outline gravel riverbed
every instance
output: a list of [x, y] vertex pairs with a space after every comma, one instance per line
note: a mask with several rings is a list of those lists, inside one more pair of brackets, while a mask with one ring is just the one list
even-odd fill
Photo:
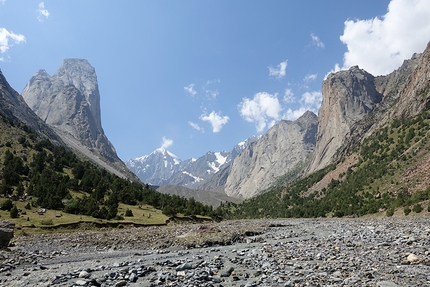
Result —
[[184, 224], [163, 226], [116, 229], [44, 235], [34, 235], [14, 238], [12, 248], [0, 251], [0, 286], [217, 286], [242, 286], [246, 287], [263, 286], [370, 286], [386, 287], [407, 286], [430, 286], [430, 218], [331, 219], [293, 219], [226, 221], [218, 223]]

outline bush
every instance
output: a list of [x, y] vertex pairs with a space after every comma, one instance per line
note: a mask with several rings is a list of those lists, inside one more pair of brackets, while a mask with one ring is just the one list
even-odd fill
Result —
[[406, 216], [410, 214], [409, 213], [411, 212], [411, 209], [408, 207], [407, 207], [405, 208], [404, 209], [404, 213]]
[[125, 212], [125, 216], [128, 217], [133, 217], [134, 216], [132, 210], [131, 210], [127, 208], [127, 210]]
[[13, 205], [13, 206], [10, 211], [10, 217], [13, 218], [18, 218], [19, 216], [19, 212], [16, 206], [17, 205]]
[[415, 213], [420, 213], [423, 209], [423, 207], [419, 204], [415, 204], [412, 209]]
[[12, 201], [9, 199], [8, 199], [1, 205], [1, 209], [6, 211], [10, 211], [13, 207], [14, 206]]
[[393, 216], [394, 214], [394, 208], [390, 208], [386, 210], [386, 216], [389, 217]]

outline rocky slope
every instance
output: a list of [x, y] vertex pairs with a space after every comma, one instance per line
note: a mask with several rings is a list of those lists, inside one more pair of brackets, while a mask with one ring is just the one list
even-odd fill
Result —
[[320, 169], [331, 163], [337, 151], [344, 143], [346, 137], [353, 128], [356, 123], [362, 119], [374, 109], [378, 103], [382, 101], [383, 95], [377, 91], [374, 82], [374, 76], [356, 66], [348, 70], [330, 74], [323, 83], [322, 88], [323, 98], [318, 117], [318, 132], [316, 138], [316, 145], [308, 172], [311, 173]]
[[235, 159], [233, 163], [225, 185], [225, 193], [230, 196], [241, 198], [249, 198], [254, 196], [263, 190], [269, 187], [275, 182], [277, 177], [285, 174], [297, 164], [304, 161], [309, 154], [313, 151], [315, 144], [315, 137], [317, 130], [318, 117], [311, 112], [307, 112], [294, 122], [288, 121], [281, 121], [273, 127], [256, 142], [250, 145]]
[[100, 97], [95, 69], [84, 59], [65, 59], [62, 65], [52, 77], [44, 70], [40, 70], [34, 74], [22, 92], [23, 98], [34, 112], [44, 121], [56, 131], [67, 145], [85, 155], [104, 167], [120, 176], [127, 177], [132, 177], [132, 175], [117, 155], [115, 149], [105, 135], [101, 125], [100, 104]]
[[6, 117], [12, 119], [17, 123], [22, 123], [26, 125], [43, 137], [47, 137], [48, 138], [55, 143], [62, 143], [61, 139], [59, 138], [57, 134], [36, 115], [28, 106], [20, 94], [13, 89], [9, 84], [0, 69], [0, 113]]
[[[427, 103], [426, 90], [428, 83], [429, 47], [421, 54], [413, 54], [411, 59], [405, 60], [401, 67], [387, 75], [374, 77], [363, 70], [353, 67], [349, 70], [331, 74], [323, 83], [323, 100], [319, 112], [319, 126], [316, 146], [312, 161], [307, 171], [311, 173], [322, 168], [333, 162], [339, 160], [379, 128], [394, 118], [406, 118], [416, 115], [426, 108]], [[362, 113], [358, 113], [360, 107], [353, 104], [364, 100], [361, 107]], [[418, 93], [422, 96], [417, 97]]]

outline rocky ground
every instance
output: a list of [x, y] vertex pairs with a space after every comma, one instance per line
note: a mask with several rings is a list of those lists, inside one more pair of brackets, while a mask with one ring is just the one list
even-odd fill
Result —
[[378, 218], [374, 219], [292, 219], [270, 220], [229, 221], [219, 223], [170, 225], [165, 227], [132, 228], [31, 236], [14, 238], [14, 247], [0, 252], [0, 286], [217, 286], [375, 286], [384, 287], [407, 286], [430, 286], [430, 218], [419, 218], [397, 219]]

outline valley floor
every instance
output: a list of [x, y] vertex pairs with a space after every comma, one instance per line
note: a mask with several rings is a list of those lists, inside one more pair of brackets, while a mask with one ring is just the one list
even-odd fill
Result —
[[375, 286], [384, 287], [407, 286], [430, 286], [430, 217], [415, 218], [305, 219], [293, 219], [226, 221], [218, 223], [170, 225], [163, 227], [130, 228], [20, 237], [14, 239], [14, 247], [1, 251], [0, 286], [247, 286]]

